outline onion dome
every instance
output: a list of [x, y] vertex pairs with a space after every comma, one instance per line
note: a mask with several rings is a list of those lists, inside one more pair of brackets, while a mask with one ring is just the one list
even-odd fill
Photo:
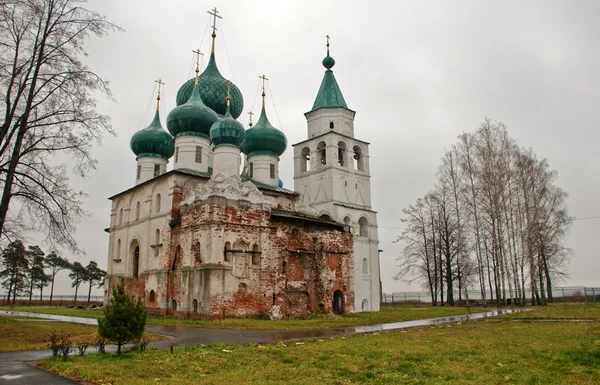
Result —
[[242, 124], [233, 118], [230, 111], [230, 102], [228, 97], [225, 115], [217, 120], [212, 126], [210, 133], [210, 139], [215, 146], [219, 146], [224, 145], [237, 147], [241, 146], [245, 136], [245, 130]]
[[210, 134], [211, 127], [218, 120], [218, 115], [210, 108], [205, 105], [200, 95], [200, 88], [197, 84], [193, 86], [192, 91], [187, 101], [183, 104], [177, 106], [170, 112], [167, 118], [167, 127], [173, 136], [190, 135], [200, 136], [208, 138]]
[[159, 112], [157, 110], [154, 118], [149, 126], [135, 133], [130, 140], [130, 148], [137, 157], [144, 157], [144, 156], [168, 159], [174, 154], [174, 141], [172, 136], [164, 130], [160, 122]]
[[328, 50], [327, 55], [324, 59], [323, 58], [322, 65], [329, 70], [330, 69], [335, 65], [335, 61], [330, 55]]
[[[214, 51], [212, 51], [208, 65], [199, 77], [199, 81], [200, 95], [205, 104], [220, 116], [226, 115], [226, 107], [227, 86], [228, 80], [223, 77], [219, 71], [216, 64]], [[231, 115], [235, 120], [241, 115], [243, 108], [243, 98], [241, 93], [237, 86], [232, 83], [231, 88]], [[176, 98], [177, 105], [181, 105], [185, 103], [192, 93], [194, 85], [194, 79], [190, 79], [182, 85], [178, 91]]]
[[263, 105], [260, 118], [256, 124], [247, 130], [244, 141], [241, 147], [242, 152], [248, 156], [257, 155], [269, 155], [279, 157], [285, 150], [287, 146], [287, 139], [284, 133], [278, 129], [272, 126], [267, 117], [264, 105]]

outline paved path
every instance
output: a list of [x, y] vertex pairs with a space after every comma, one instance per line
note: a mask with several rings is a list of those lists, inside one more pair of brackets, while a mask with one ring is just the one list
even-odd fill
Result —
[[[468, 315], [459, 315], [393, 323], [364, 326], [329, 329], [311, 330], [257, 330], [235, 329], [217, 329], [171, 326], [147, 325], [146, 332], [168, 335], [171, 339], [150, 342], [150, 346], [157, 348], [167, 348], [173, 345], [182, 345], [191, 346], [221, 342], [234, 344], [255, 343], [264, 343], [303, 338], [323, 338], [341, 335], [370, 333], [380, 331], [387, 331], [455, 322], [466, 321]], [[50, 350], [0, 353], [0, 385], [78, 384], [72, 380], [59, 376], [31, 366], [27, 363], [41, 360], [52, 355]], [[98, 320], [91, 318], [73, 317], [45, 314], [5, 311], [0, 311], [0, 316], [22, 316], [42, 318], [54, 321], [96, 325]], [[468, 319], [473, 320], [482, 319], [508, 313], [531, 310], [529, 309], [501, 309], [480, 313], [471, 314]]]

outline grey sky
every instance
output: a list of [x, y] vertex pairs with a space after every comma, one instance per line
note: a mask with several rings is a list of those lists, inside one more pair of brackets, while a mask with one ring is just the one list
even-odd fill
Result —
[[[135, 157], [128, 148], [131, 134], [150, 123], [148, 115], [142, 123], [157, 78], [165, 79], [163, 122], [175, 103], [175, 95], [180, 85], [191, 76], [192, 50], [198, 48], [209, 53], [208, 10], [216, 6], [223, 17], [217, 40], [217, 62], [222, 74], [235, 82], [242, 92], [246, 103], [240, 120], [247, 126], [247, 111], [259, 112], [260, 101], [254, 99], [259, 75], [265, 73], [271, 82], [267, 108], [271, 122], [286, 133], [290, 145], [306, 138], [306, 122], [303, 115], [312, 105], [324, 72], [321, 62], [325, 54], [325, 34], [331, 35], [331, 54], [337, 62], [333, 70], [350, 109], [356, 110], [355, 137], [370, 142], [373, 206], [378, 212], [383, 291], [417, 290], [419, 286], [393, 281], [394, 265], [402, 246], [393, 242], [401, 231], [400, 210], [430, 190], [444, 149], [452, 145], [461, 131], [474, 131], [485, 116], [505, 122], [511, 134], [559, 172], [558, 184], [569, 192], [570, 215], [580, 218], [600, 215], [600, 157], [597, 151], [599, 116], [595, 108], [600, 99], [598, 71], [600, 67], [599, 26], [600, 3], [595, 1], [285, 1], [95, 0], [88, 4], [127, 31], [88, 42], [88, 64], [100, 75], [109, 79], [117, 103], [101, 99], [98, 109], [112, 117], [118, 138], [106, 138], [104, 146], [94, 151], [100, 165], [87, 181], [72, 180], [90, 194], [85, 207], [94, 215], [81, 225], [76, 238], [89, 254], [80, 260], [85, 264], [91, 258], [106, 266], [108, 235], [102, 230], [108, 226], [110, 205], [106, 198], [134, 185]], [[566, 283], [572, 285], [598, 285], [595, 240], [600, 229], [600, 219], [574, 221], [567, 243], [575, 252], [569, 267], [571, 277]], [[293, 188], [293, 163], [291, 146], [281, 157], [281, 175], [287, 188]], [[57, 293], [72, 293], [66, 273], [57, 287]]]

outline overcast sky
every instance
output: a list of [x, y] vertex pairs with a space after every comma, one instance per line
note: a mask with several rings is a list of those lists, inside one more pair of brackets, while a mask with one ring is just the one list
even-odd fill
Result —
[[[102, 230], [109, 226], [110, 203], [107, 198], [134, 185], [136, 161], [128, 146], [131, 135], [151, 122], [146, 113], [156, 78], [165, 79], [163, 125], [167, 114], [175, 105], [175, 95], [180, 85], [191, 76], [192, 49], [209, 52], [208, 10], [216, 6], [223, 17], [218, 33], [216, 51], [219, 70], [239, 87], [246, 101], [241, 120], [247, 127], [247, 111], [259, 112], [260, 101], [254, 99], [260, 74], [268, 75], [271, 93], [267, 107], [271, 122], [286, 133], [289, 145], [307, 138], [304, 114], [311, 108], [322, 78], [326, 34], [331, 35], [331, 54], [337, 62], [333, 70], [349, 108], [356, 110], [355, 137], [370, 143], [373, 207], [378, 213], [383, 291], [419, 290], [419, 286], [391, 280], [402, 245], [393, 242], [401, 231], [400, 210], [431, 190], [444, 148], [449, 148], [462, 131], [474, 131], [486, 116], [505, 122], [511, 136], [543, 158], [559, 173], [558, 185], [568, 191], [570, 214], [577, 218], [600, 216], [599, 140], [600, 64], [599, 25], [600, 1], [565, 1], [290, 1], [92, 0], [89, 5], [126, 30], [87, 44], [87, 62], [95, 72], [109, 80], [116, 102], [99, 99], [99, 111], [110, 116], [118, 137], [107, 137], [102, 147], [93, 151], [100, 164], [86, 181], [73, 178], [74, 185], [90, 193], [84, 207], [94, 215], [81, 224], [76, 238], [88, 254], [84, 257], [68, 256], [85, 264], [93, 258], [105, 269], [107, 261], [108, 234]], [[574, 252], [566, 285], [598, 285], [598, 251], [595, 245], [600, 229], [600, 219], [574, 220], [567, 242]], [[280, 174], [287, 188], [293, 189], [293, 157], [291, 145], [281, 157]], [[55, 292], [73, 292], [65, 272]]]

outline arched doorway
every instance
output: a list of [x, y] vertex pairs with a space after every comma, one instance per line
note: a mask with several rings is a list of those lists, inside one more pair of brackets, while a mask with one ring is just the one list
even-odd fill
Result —
[[344, 311], [344, 299], [342, 291], [338, 290], [336, 290], [333, 295], [332, 310], [335, 314], [342, 314]]

